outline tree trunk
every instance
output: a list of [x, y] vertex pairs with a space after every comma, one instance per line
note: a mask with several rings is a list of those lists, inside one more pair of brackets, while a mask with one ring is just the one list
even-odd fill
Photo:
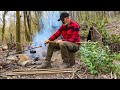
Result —
[[30, 43], [32, 41], [32, 37], [31, 28], [31, 12], [29, 10], [27, 17], [27, 21], [29, 32]]
[[27, 13], [26, 15], [27, 11], [23, 11], [24, 17], [24, 21], [25, 33], [25, 37], [26, 41], [30, 41], [30, 40], [27, 29], [26, 22], [26, 17]]
[[20, 11], [16, 11], [16, 52], [17, 52], [21, 51], [21, 47], [20, 42], [21, 44], [20, 40], [21, 42], [20, 37]]
[[39, 20], [39, 16], [41, 16], [42, 12], [42, 11], [37, 12], [39, 11], [35, 11], [35, 15], [37, 20], [37, 25], [36, 23], [38, 32], [40, 31]]
[[8, 11], [4, 11], [3, 15], [2, 19], [3, 17], [3, 21], [2, 32], [2, 43], [4, 40], [4, 36], [5, 28], [6, 20], [5, 22], [5, 17]]

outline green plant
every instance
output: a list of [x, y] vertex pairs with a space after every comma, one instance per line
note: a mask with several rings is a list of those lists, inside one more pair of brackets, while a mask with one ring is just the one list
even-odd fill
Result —
[[111, 42], [114, 43], [120, 43], [120, 36], [112, 34], [111, 37]]
[[103, 39], [103, 43], [104, 45], [108, 45], [110, 42], [110, 36], [106, 29], [105, 28], [105, 24], [109, 22], [105, 19], [98, 19], [96, 23], [98, 31], [101, 33]]
[[87, 31], [81, 31], [80, 34], [81, 37], [87, 37], [88, 33]]
[[87, 31], [88, 30], [88, 26], [87, 23], [83, 22], [85, 23], [81, 24], [81, 30], [83, 31]]
[[119, 60], [120, 60], [120, 54], [119, 52], [116, 56], [116, 59]]
[[114, 53], [112, 55], [114, 56], [113, 59], [112, 69], [112, 73], [117, 75], [117, 77], [120, 77], [120, 53]]
[[91, 74], [97, 74], [102, 72], [103, 73], [107, 73], [111, 72], [111, 71], [113, 67], [113, 63], [112, 63], [113, 61], [113, 57], [115, 56], [111, 55], [110, 55], [108, 46], [102, 46], [102, 48], [100, 44], [81, 44], [80, 50], [79, 52], [80, 56], [80, 60], [85, 63], [86, 67], [87, 65], [88, 70], [90, 73]]

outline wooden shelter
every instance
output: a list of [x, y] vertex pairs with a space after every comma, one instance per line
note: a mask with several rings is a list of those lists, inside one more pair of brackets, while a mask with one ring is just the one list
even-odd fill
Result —
[[87, 38], [87, 41], [91, 40], [89, 41], [93, 42], [102, 42], [102, 35], [100, 34], [95, 26], [91, 26], [93, 27], [90, 27]]

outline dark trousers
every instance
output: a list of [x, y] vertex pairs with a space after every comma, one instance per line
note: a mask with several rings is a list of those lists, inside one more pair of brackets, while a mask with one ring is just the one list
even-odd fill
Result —
[[66, 41], [62, 41], [62, 42], [58, 44], [58, 42], [57, 44], [55, 40], [54, 42], [50, 43], [49, 43], [47, 51], [47, 54], [45, 58], [46, 61], [51, 61], [51, 58], [53, 54], [53, 52], [55, 49], [60, 50], [61, 50], [61, 56], [64, 63], [71, 63], [72, 64], [73, 63], [74, 65], [75, 61], [75, 51], [76, 53], [79, 49], [79, 46], [77, 44], [70, 42]]

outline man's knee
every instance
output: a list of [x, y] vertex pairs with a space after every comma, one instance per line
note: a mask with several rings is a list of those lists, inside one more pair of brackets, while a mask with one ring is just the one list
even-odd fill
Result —
[[48, 46], [51, 47], [55, 46], [55, 43], [49, 43]]
[[63, 42], [59, 43], [59, 46], [62, 47], [66, 47], [67, 45], [67, 43], [66, 42]]

